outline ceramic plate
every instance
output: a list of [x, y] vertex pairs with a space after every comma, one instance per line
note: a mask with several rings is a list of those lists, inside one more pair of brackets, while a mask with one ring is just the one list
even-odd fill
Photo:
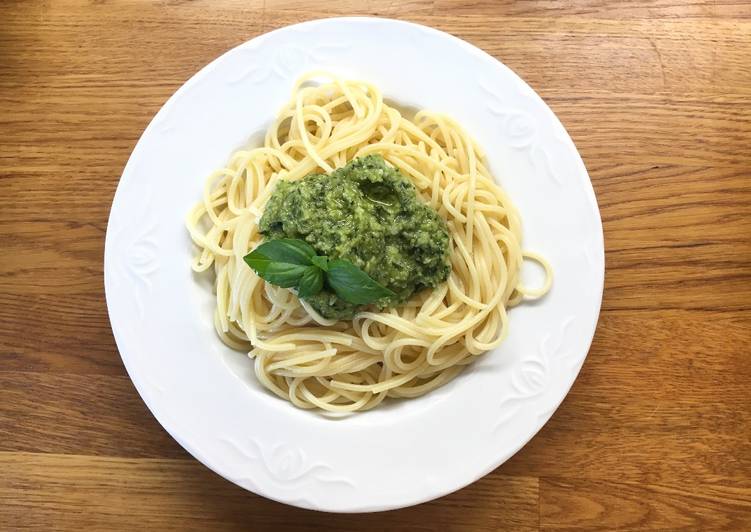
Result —
[[[595, 330], [603, 290], [604, 262], [602, 229], [595, 196], [584, 165], [564, 127], [534, 91], [502, 63], [464, 41], [428, 27], [386, 19], [366, 18], [331, 18], [289, 26], [255, 38], [227, 52], [192, 77], [167, 102], [145, 130], [125, 168], [113, 202], [106, 239], [105, 286], [112, 327], [122, 359], [138, 391], [158, 421], [192, 455], [220, 475], [253, 492], [291, 505], [328, 511], [347, 512], [384, 510], [417, 504], [462, 488], [502, 464], [536, 434], [565, 397], [584, 361]], [[510, 333], [503, 346], [481, 357], [453, 382], [418, 399], [388, 401], [376, 409], [337, 420], [299, 409], [267, 392], [256, 381], [250, 359], [221, 344], [212, 327], [214, 301], [209, 276], [194, 276], [189, 265], [193, 249], [183, 222], [188, 209], [199, 199], [207, 174], [224, 164], [234, 150], [258, 140], [290, 94], [294, 79], [313, 68], [375, 83], [392, 103], [444, 112], [459, 121], [486, 151], [491, 171], [519, 208], [524, 228], [524, 247], [545, 254], [555, 270], [554, 288], [542, 301], [514, 308], [510, 313]], [[538, 279], [539, 271], [522, 272], [529, 283]]]

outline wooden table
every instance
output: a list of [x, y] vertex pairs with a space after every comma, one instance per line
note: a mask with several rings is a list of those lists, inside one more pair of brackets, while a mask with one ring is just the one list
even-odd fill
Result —
[[[339, 1], [316, 8], [304, 0], [223, 0], [219, 2], [63, 2], [4, 2], [0, 7], [0, 470], [0, 529], [128, 529], [371, 530], [751, 529], [751, 23], [751, 5], [729, 1], [555, 2], [469, 0]], [[152, 418], [126, 375], [110, 331], [103, 291], [102, 256], [108, 211], [120, 173], [140, 133], [169, 95], [199, 68], [229, 48], [263, 32], [309, 18], [355, 13], [405, 18], [445, 30], [474, 43], [505, 62], [537, 90], [562, 120], [579, 148], [596, 189], [605, 228], [607, 273], [603, 309], [592, 349], [571, 393], [544, 429], [515, 457], [480, 481], [440, 500], [400, 511], [365, 515], [329, 515], [287, 507], [250, 494], [218, 477], [185, 453]]]

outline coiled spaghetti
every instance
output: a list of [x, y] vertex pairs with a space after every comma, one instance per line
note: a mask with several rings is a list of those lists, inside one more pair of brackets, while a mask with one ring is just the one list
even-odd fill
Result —
[[[226, 166], [214, 172], [206, 182], [202, 200], [189, 214], [186, 225], [199, 250], [191, 265], [196, 272], [213, 268], [216, 278], [215, 328], [226, 345], [250, 352], [259, 381], [272, 392], [302, 408], [319, 408], [330, 411], [353, 411], [371, 409], [387, 397], [417, 397], [445, 383], [457, 375], [474, 357], [498, 346], [507, 334], [507, 309], [527, 297], [539, 297], [548, 291], [553, 275], [547, 262], [537, 255], [522, 252], [520, 222], [514, 206], [493, 179], [483, 163], [483, 153], [458, 124], [443, 115], [421, 110], [410, 120], [385, 103], [379, 90], [367, 82], [342, 80], [330, 74], [310, 73], [296, 82], [292, 97], [265, 135], [264, 146], [235, 152]], [[257, 223], [277, 180], [295, 180], [314, 172], [328, 173], [355, 158], [377, 152], [412, 181], [423, 198], [447, 223], [450, 235], [452, 273], [447, 282], [433, 291], [424, 290], [400, 307], [378, 312], [360, 312], [353, 320], [336, 322], [323, 318], [291, 291], [265, 283], [244, 262], [242, 257], [263, 241]], [[540, 289], [530, 290], [520, 285], [520, 270], [524, 257], [538, 261], [546, 270], [546, 282]], [[309, 82], [323, 78], [327, 81], [315, 86]]]

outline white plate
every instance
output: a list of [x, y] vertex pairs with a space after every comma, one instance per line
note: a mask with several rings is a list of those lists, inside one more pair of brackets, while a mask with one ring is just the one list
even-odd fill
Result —
[[[598, 206], [585, 168], [566, 130], [534, 91], [504, 65], [474, 46], [440, 31], [409, 23], [377, 18], [337, 18], [307, 22], [268, 33], [237, 47], [206, 66], [175, 93], [146, 128], [123, 173], [113, 202], [106, 239], [105, 286], [112, 328], [125, 365], [142, 398], [165, 429], [196, 458], [222, 476], [255, 493], [295, 506], [341, 512], [386, 510], [416, 504], [455, 491], [493, 470], [520, 449], [544, 424], [564, 398], [579, 371], [592, 340], [600, 307], [604, 273], [603, 238]], [[250, 359], [222, 345], [211, 326], [214, 302], [209, 276], [194, 276], [188, 266], [193, 250], [183, 223], [187, 211], [198, 200], [207, 174], [227, 161], [231, 153], [262, 133], [289, 96], [294, 78], [306, 71], [319, 68], [377, 84], [388, 98], [405, 105], [445, 112], [459, 121], [487, 151], [490, 168], [521, 211], [525, 248], [544, 253], [555, 270], [554, 289], [539, 303], [520, 306], [510, 311], [510, 334], [502, 347], [481, 357], [453, 382], [418, 399], [389, 402], [371, 411], [336, 420], [297, 408], [265, 391], [255, 380]]]

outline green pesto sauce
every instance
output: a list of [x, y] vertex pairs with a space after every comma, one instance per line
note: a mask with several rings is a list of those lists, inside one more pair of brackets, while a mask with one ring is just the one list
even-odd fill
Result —
[[[364, 271], [372, 278], [395, 293], [395, 297], [382, 298], [373, 304], [380, 309], [399, 305], [420, 289], [436, 286], [446, 280], [450, 272], [448, 231], [445, 223], [434, 210], [419, 199], [412, 183], [376, 154], [354, 160], [330, 174], [311, 174], [297, 181], [280, 181], [271, 195], [259, 224], [260, 230], [266, 239], [291, 238], [305, 240], [321, 255], [326, 255], [331, 259], [346, 259]], [[306, 300], [324, 317], [336, 319], [351, 319], [356, 312], [364, 308], [339, 299], [327, 286], [322, 291]]]

